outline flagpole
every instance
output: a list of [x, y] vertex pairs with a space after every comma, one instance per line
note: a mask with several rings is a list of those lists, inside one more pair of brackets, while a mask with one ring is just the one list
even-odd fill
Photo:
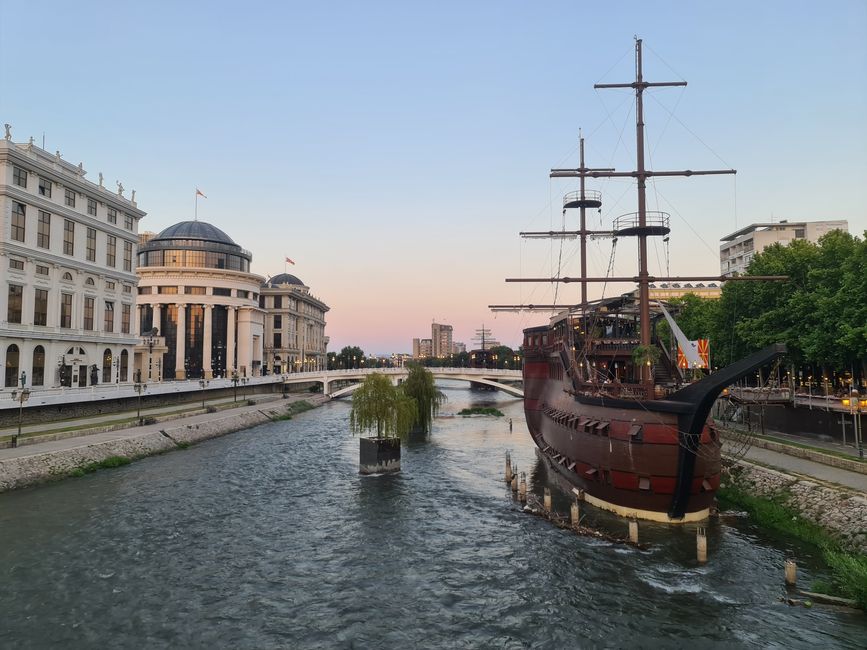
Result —
[[197, 209], [198, 197], [199, 193], [197, 188], [195, 195], [195, 205], [194, 220], [197, 221]]

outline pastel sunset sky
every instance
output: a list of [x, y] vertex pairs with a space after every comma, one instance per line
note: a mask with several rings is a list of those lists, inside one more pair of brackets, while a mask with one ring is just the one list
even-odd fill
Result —
[[[91, 180], [102, 170], [110, 187], [119, 179], [148, 214], [139, 228], [156, 232], [193, 216], [195, 187], [209, 196], [199, 201], [199, 218], [222, 229], [254, 255], [253, 270], [265, 277], [282, 272], [287, 255], [297, 263], [289, 268], [331, 307], [326, 330], [333, 349], [356, 344], [369, 353], [410, 351], [412, 337], [429, 337], [431, 320], [453, 324], [456, 340], [467, 342], [483, 323], [505, 344], [518, 345], [523, 327], [546, 322], [547, 314], [491, 314], [489, 303], [553, 302], [555, 286], [506, 284], [505, 277], [578, 275], [577, 243], [521, 240], [518, 231], [561, 228], [561, 197], [578, 182], [547, 178], [550, 167], [578, 166], [578, 128], [584, 132], [588, 165], [632, 170], [635, 156], [634, 109], [629, 90], [593, 90], [593, 83], [629, 82], [634, 78], [633, 34], [645, 40], [644, 75], [648, 81], [689, 81], [686, 88], [652, 90], [645, 99], [649, 169], [738, 169], [738, 175], [659, 180], [648, 189], [649, 209], [670, 211], [673, 230], [667, 256], [661, 241], [650, 248], [651, 273], [717, 275], [719, 238], [754, 221], [848, 219], [850, 232], [863, 236], [867, 221], [867, 3], [862, 0], [730, 2], [334, 2], [0, 2], [0, 122], [10, 122], [15, 142], [30, 138], [86, 169]], [[613, 217], [636, 210], [633, 183], [613, 180], [588, 183], [604, 193], [602, 214], [591, 213], [590, 225], [605, 227]], [[588, 254], [591, 275], [606, 274], [612, 244], [598, 240]], [[614, 271], [630, 275], [635, 266], [635, 242], [620, 241]], [[577, 302], [577, 286], [560, 285], [557, 301]], [[606, 295], [622, 293], [631, 286], [607, 286]]]

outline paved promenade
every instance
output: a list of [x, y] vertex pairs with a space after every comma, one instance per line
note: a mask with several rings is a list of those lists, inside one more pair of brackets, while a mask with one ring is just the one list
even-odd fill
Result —
[[750, 447], [744, 456], [745, 460], [757, 463], [777, 469], [785, 473], [798, 475], [805, 478], [815, 479], [823, 482], [832, 483], [867, 494], [867, 474], [862, 474], [781, 453], [755, 447]]

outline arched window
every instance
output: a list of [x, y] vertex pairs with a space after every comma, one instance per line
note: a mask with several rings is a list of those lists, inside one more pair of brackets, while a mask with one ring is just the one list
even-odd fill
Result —
[[34, 348], [33, 354], [32, 373], [32, 377], [31, 386], [42, 386], [44, 383], [45, 359], [45, 353], [44, 349], [40, 344]]
[[67, 272], [62, 276], [62, 280], [65, 281], [72, 282], [73, 280], [71, 273]]
[[121, 353], [120, 360], [120, 382], [128, 382], [128, 352], [125, 348]]
[[112, 380], [112, 355], [111, 350], [107, 349], [103, 353], [102, 376], [102, 383], [110, 383]]
[[19, 356], [19, 349], [17, 345], [12, 344], [7, 347], [6, 354], [5, 377], [5, 387], [10, 388], [14, 388], [18, 386]]
[[86, 285], [90, 286], [94, 286], [95, 283], [94, 282], [93, 278], [89, 277], [88, 277], [85, 282]]

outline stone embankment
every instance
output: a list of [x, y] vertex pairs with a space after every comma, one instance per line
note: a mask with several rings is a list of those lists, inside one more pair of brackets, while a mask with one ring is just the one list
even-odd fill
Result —
[[[148, 427], [148, 431], [115, 439], [25, 456], [0, 460], [0, 492], [36, 484], [69, 476], [80, 468], [117, 456], [136, 459], [178, 449], [206, 440], [269, 422], [292, 413], [295, 408], [295, 401], [261, 408], [248, 408], [231, 414], [219, 413], [202, 421], [184, 424], [169, 421], [158, 427]], [[311, 405], [318, 406], [327, 401], [327, 397], [317, 395], [303, 398]]]
[[728, 470], [729, 475], [725, 480], [754, 495], [778, 502], [796, 512], [805, 519], [822, 527], [837, 539], [843, 549], [858, 553], [867, 553], [867, 496], [859, 492], [838, 487], [832, 487], [747, 462], [741, 461]]

